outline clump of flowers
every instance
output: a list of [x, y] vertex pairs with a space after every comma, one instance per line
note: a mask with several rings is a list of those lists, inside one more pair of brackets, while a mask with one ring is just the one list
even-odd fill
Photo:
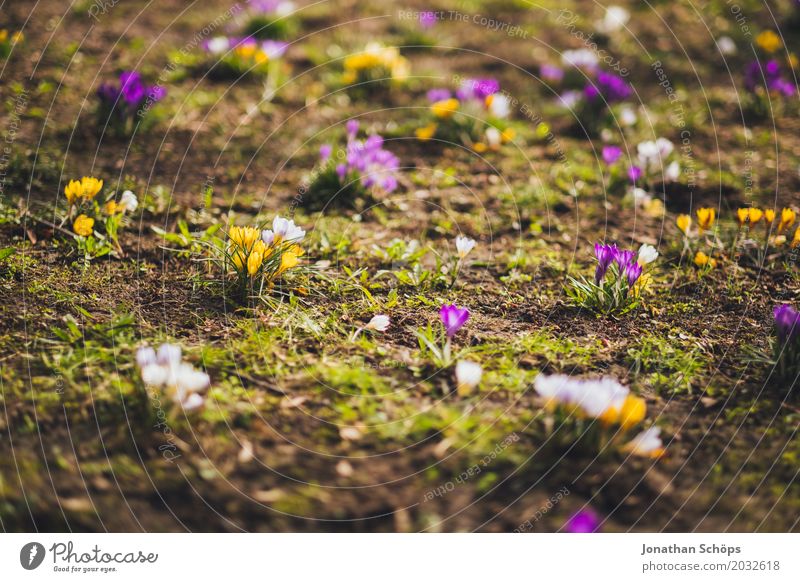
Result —
[[792, 380], [800, 374], [800, 312], [790, 305], [784, 304], [775, 307], [773, 312], [775, 325], [775, 339], [773, 343], [774, 360], [779, 376], [783, 379]]
[[140, 73], [133, 71], [123, 71], [120, 75], [117, 83], [103, 82], [96, 91], [99, 104], [97, 110], [98, 128], [105, 132], [108, 128], [114, 133], [122, 135], [130, 134], [139, 123], [148, 113], [154, 104], [163, 99], [166, 94], [166, 89], [159, 85], [146, 85]]
[[440, 310], [440, 319], [443, 327], [438, 332], [431, 326], [417, 332], [420, 348], [429, 350], [437, 364], [441, 367], [448, 367], [453, 363], [452, 350], [452, 339], [468, 320], [471, 314], [468, 309], [459, 307], [454, 304], [443, 304]]
[[744, 70], [744, 84], [748, 92], [744, 104], [748, 111], [757, 117], [766, 117], [774, 114], [774, 109], [783, 107], [783, 102], [796, 95], [797, 88], [793, 79], [792, 71], [796, 65], [796, 57], [791, 54], [784, 60], [775, 55], [783, 46], [780, 36], [771, 30], [765, 30], [756, 37], [756, 45], [760, 54], [752, 61], [747, 64]]
[[11, 33], [6, 29], [0, 29], [0, 59], [7, 59], [16, 45], [22, 43], [24, 40], [24, 34], [20, 31]]
[[643, 244], [637, 252], [619, 249], [615, 244], [606, 244], [596, 243], [595, 248], [595, 256], [597, 264], [593, 281], [583, 277], [579, 279], [569, 277], [571, 287], [567, 290], [569, 294], [578, 305], [605, 315], [623, 314], [637, 307], [641, 299], [642, 292], [650, 280], [650, 275], [644, 272], [646, 267], [657, 259], [658, 253], [652, 245]]
[[271, 39], [275, 40], [291, 38], [297, 33], [299, 23], [294, 15], [296, 8], [295, 3], [288, 0], [249, 0], [248, 9], [245, 15], [246, 21], [243, 28], [244, 34], [259, 39]]
[[251, 294], [261, 295], [265, 287], [271, 287], [285, 272], [298, 266], [300, 257], [305, 253], [299, 243], [305, 238], [305, 230], [295, 225], [293, 220], [276, 216], [273, 221], [272, 228], [261, 230], [257, 228], [233, 226], [229, 228], [227, 235], [227, 243], [223, 250], [223, 260], [225, 272], [236, 274], [236, 286], [242, 299]]
[[203, 394], [210, 385], [210, 378], [206, 373], [196, 369], [190, 364], [182, 360], [181, 348], [177, 345], [165, 343], [160, 346], [157, 352], [151, 347], [142, 347], [137, 351], [136, 359], [140, 372], [142, 381], [146, 387], [160, 389], [178, 406], [188, 413], [202, 408], [205, 402]]
[[308, 209], [320, 209], [329, 207], [356, 208], [371, 201], [381, 193], [392, 193], [398, 186], [399, 159], [391, 152], [385, 149], [383, 137], [373, 134], [362, 140], [357, 139], [360, 124], [354, 120], [347, 122], [347, 141], [345, 147], [335, 150], [332, 144], [326, 144], [321, 147], [319, 167], [315, 169], [306, 186], [301, 189], [301, 204]]
[[784, 207], [779, 212], [773, 209], [762, 209], [754, 206], [738, 208], [733, 226], [719, 225], [715, 209], [711, 208], [701, 208], [696, 211], [696, 230], [691, 217], [687, 213], [677, 216], [676, 223], [683, 236], [683, 253], [694, 257], [693, 262], [704, 272], [714, 268], [718, 265], [718, 260], [727, 254], [740, 260], [745, 258], [755, 265], [760, 265], [775, 259], [800, 246], [800, 227], [795, 226], [797, 219], [797, 212], [792, 208]]
[[71, 180], [65, 187], [64, 192], [67, 203], [67, 212], [61, 223], [71, 222], [73, 237], [85, 261], [112, 253], [119, 258], [125, 255], [119, 243], [119, 230], [125, 215], [134, 212], [138, 207], [138, 200], [135, 194], [129, 190], [124, 191], [118, 201], [113, 194], [102, 203], [97, 199], [104, 186], [103, 180], [85, 176], [80, 180]]
[[207, 71], [210, 77], [218, 79], [236, 79], [246, 76], [263, 77], [279, 73], [280, 61], [286, 52], [289, 46], [287, 42], [272, 39], [260, 40], [253, 36], [237, 37], [218, 36], [204, 41], [202, 48], [211, 60], [203, 63], [202, 68]]
[[386, 89], [394, 85], [403, 84], [410, 74], [410, 66], [408, 60], [400, 54], [399, 48], [393, 47], [386, 47], [377, 43], [369, 43], [364, 50], [347, 56], [343, 62], [342, 82], [350, 87], [353, 92], [368, 93]]
[[[629, 431], [641, 425], [646, 418], [647, 406], [644, 399], [631, 393], [629, 389], [610, 377], [591, 379], [576, 379], [566, 375], [553, 375], [547, 376], [540, 374], [534, 381], [534, 389], [545, 401], [545, 408], [556, 414], [559, 425], [574, 427], [577, 438], [585, 438], [598, 448], [610, 444], [617, 444], [627, 438]], [[660, 456], [664, 450], [659, 438], [653, 439], [652, 434], [634, 436], [623, 449], [632, 454], [654, 457]]]
[[498, 150], [502, 144], [512, 140], [516, 134], [506, 120], [510, 114], [510, 98], [501, 92], [499, 83], [496, 79], [487, 78], [483, 79], [465, 79], [455, 93], [445, 88], [432, 89], [426, 94], [430, 104], [428, 117], [423, 126], [415, 130], [416, 137], [424, 141], [435, 139], [465, 144], [481, 154], [487, 150]]
[[574, 113], [583, 130], [590, 135], [596, 135], [602, 127], [611, 120], [614, 106], [625, 102], [633, 93], [631, 86], [623, 77], [615, 73], [594, 68], [585, 69], [593, 75], [580, 91], [573, 90], [563, 93], [560, 97], [561, 104]]

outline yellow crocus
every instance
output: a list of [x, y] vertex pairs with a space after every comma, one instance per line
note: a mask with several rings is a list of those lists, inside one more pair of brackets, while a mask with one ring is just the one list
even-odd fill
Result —
[[768, 209], [763, 212], [765, 213], [764, 214], [765, 221], [768, 225], [774, 221], [776, 215], [775, 210], [771, 209]]
[[281, 263], [275, 276], [279, 276], [284, 272], [289, 269], [296, 267], [299, 262], [299, 258], [304, 254], [304, 250], [299, 245], [291, 245], [282, 252], [281, 257]]
[[771, 30], [765, 30], [756, 37], [756, 43], [760, 48], [768, 53], [772, 53], [775, 52], [781, 48], [782, 44], [780, 36]]
[[77, 234], [81, 236], [87, 237], [92, 235], [93, 231], [94, 219], [89, 217], [84, 214], [80, 214], [75, 220], [73, 224], [73, 231]]
[[696, 211], [696, 215], [698, 220], [698, 227], [701, 233], [706, 230], [712, 227], [714, 223], [715, 219], [715, 210], [712, 208], [701, 208]]
[[681, 214], [676, 218], [676, 223], [679, 229], [686, 235], [688, 235], [691, 224], [691, 217], [687, 214]]
[[642, 398], [632, 395], [628, 395], [622, 406], [618, 416], [618, 422], [623, 430], [627, 430], [637, 425], [643, 421], [645, 417], [647, 408], [646, 403]]
[[753, 207], [749, 208], [739, 208], [737, 211], [737, 218], [740, 226], [743, 226], [748, 223], [752, 226], [756, 224], [760, 221], [764, 214], [763, 210]]
[[777, 232], [780, 234], [789, 227], [793, 225], [796, 219], [796, 215], [795, 211], [789, 208], [783, 208], [780, 217], [780, 221], [777, 228]]
[[449, 118], [457, 111], [460, 105], [458, 99], [452, 98], [447, 99], [436, 102], [431, 105], [431, 109], [434, 115], [439, 118]]
[[67, 201], [71, 207], [78, 199], [82, 197], [83, 189], [80, 181], [72, 180], [65, 186], [65, 190], [64, 190]]
[[717, 265], [717, 261], [713, 258], [709, 257], [705, 252], [699, 251], [695, 254], [694, 263], [699, 267], [706, 267], [715, 268]]
[[261, 266], [263, 262], [264, 256], [262, 252], [254, 250], [249, 254], [247, 261], [247, 270], [249, 275], [252, 276], [256, 274]]
[[99, 193], [103, 186], [103, 180], [99, 180], [93, 177], [84, 176], [81, 181], [82, 193], [82, 197], [87, 200], [92, 200]]
[[24, 34], [20, 31], [21, 32], [16, 32], [12, 34], [11, 39], [13, 43], [18, 43], [23, 41], [24, 39]]
[[365, 52], [349, 56], [344, 61], [344, 69], [352, 71], [357, 71], [371, 69], [379, 66], [383, 63], [381, 57], [377, 54], [369, 52]]
[[436, 132], [438, 126], [434, 122], [423, 127], [416, 129], [415, 132], [416, 137], [420, 140], [425, 141], [432, 139]]
[[228, 236], [229, 239], [234, 245], [247, 252], [253, 247], [257, 240], [260, 240], [261, 232], [257, 229], [253, 227], [242, 227], [234, 226], [229, 229]]
[[473, 146], [472, 145], [473, 149], [476, 153], [482, 153], [486, 152], [488, 149], [488, 145], [482, 142], [476, 142]]
[[113, 200], [109, 200], [104, 207], [105, 213], [109, 215], [113, 215], [117, 213], [117, 212], [121, 212], [121, 207]]
[[4, 43], [7, 40], [8, 36], [8, 32], [6, 29], [2, 29], [1, 31], [0, 29], [0, 43]]
[[800, 244], [800, 227], [798, 227], [795, 231], [795, 233], [793, 239], [791, 243], [791, 248], [797, 248]]
[[510, 142], [514, 139], [516, 135], [516, 131], [512, 128], [508, 128], [501, 132], [501, 138], [504, 143]]

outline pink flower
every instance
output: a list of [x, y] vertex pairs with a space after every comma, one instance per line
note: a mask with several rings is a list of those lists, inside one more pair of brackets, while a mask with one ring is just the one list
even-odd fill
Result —
[[440, 310], [440, 316], [448, 337], [451, 337], [465, 324], [469, 317], [469, 311], [465, 308], [460, 308], [453, 304], [449, 305], [444, 304]]

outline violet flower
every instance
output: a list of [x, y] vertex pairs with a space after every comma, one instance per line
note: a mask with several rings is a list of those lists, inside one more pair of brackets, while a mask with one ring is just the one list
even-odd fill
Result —
[[791, 306], [786, 304], [775, 307], [773, 312], [775, 321], [775, 326], [779, 341], [782, 345], [800, 336], [800, 313]]
[[596, 269], [595, 278], [595, 283], [599, 284], [601, 280], [605, 277], [607, 271], [612, 262], [616, 259], [619, 252], [616, 244], [607, 245], [596, 243], [595, 246], [595, 255], [598, 261], [598, 265]]
[[780, 65], [776, 60], [770, 60], [762, 64], [758, 61], [754, 61], [747, 65], [744, 78], [745, 86], [753, 93], [759, 86], [765, 86], [767, 90], [779, 93], [789, 97], [794, 95], [796, 89], [794, 85], [783, 77]]
[[633, 286], [642, 274], [643, 270], [642, 266], [636, 260], [632, 260], [624, 266], [622, 270], [622, 274], [627, 280], [629, 288]]
[[604, 146], [602, 150], [602, 157], [604, 161], [609, 167], [618, 161], [622, 155], [622, 149], [616, 146]]
[[643, 175], [643, 170], [638, 166], [632, 165], [628, 170], [628, 176], [631, 181], [635, 183], [641, 179]]
[[584, 90], [585, 97], [591, 101], [601, 95], [607, 103], [613, 103], [622, 101], [628, 98], [632, 94], [632, 90], [629, 84], [621, 77], [613, 73], [602, 71], [598, 73], [595, 83], [587, 85]]
[[438, 19], [436, 13], [432, 11], [424, 11], [419, 13], [419, 25], [424, 29], [429, 29], [435, 25]]
[[468, 309], [464, 308], [460, 308], [453, 304], [449, 305], [443, 304], [440, 310], [440, 317], [445, 329], [447, 337], [450, 338], [466, 323], [470, 315]]
[[572, 515], [566, 523], [564, 527], [566, 532], [571, 533], [597, 533], [600, 529], [600, 520], [597, 514], [592, 509], [583, 509]]
[[446, 100], [451, 98], [452, 94], [448, 89], [440, 88], [436, 88], [428, 91], [426, 95], [427, 99], [430, 103], [434, 103]]
[[552, 82], [559, 82], [563, 80], [564, 76], [564, 71], [560, 67], [553, 65], [548, 64], [544, 64], [540, 66], [539, 74], [541, 78], [547, 81]]

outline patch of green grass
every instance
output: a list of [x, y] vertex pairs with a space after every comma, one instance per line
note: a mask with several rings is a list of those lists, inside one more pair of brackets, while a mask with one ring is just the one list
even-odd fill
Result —
[[647, 382], [659, 391], [666, 393], [690, 393], [700, 377], [708, 360], [708, 356], [703, 347], [696, 339], [678, 330], [673, 330], [664, 334], [648, 333], [639, 338], [636, 346], [628, 349], [627, 360], [634, 375], [643, 375]]

